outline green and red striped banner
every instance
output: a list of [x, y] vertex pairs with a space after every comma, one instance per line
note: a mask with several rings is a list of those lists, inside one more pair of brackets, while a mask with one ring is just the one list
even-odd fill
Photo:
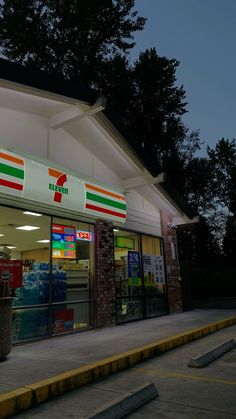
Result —
[[0, 151], [0, 186], [2, 191], [6, 193], [17, 195], [23, 191], [24, 187], [24, 180], [25, 176], [24, 167], [24, 159], [14, 154], [7, 151]]
[[[16, 196], [25, 200], [29, 200], [68, 209], [78, 213], [84, 213], [94, 218], [98, 217], [103, 219], [120, 223], [125, 223], [127, 214], [127, 205], [125, 195], [121, 192], [117, 192], [108, 186], [100, 186], [95, 183], [91, 183], [77, 177], [68, 173], [63, 169], [53, 169], [43, 162], [32, 159], [20, 154], [17, 154], [4, 148], [0, 148], [0, 193]], [[55, 194], [60, 193], [60, 189], [66, 188], [67, 193], [60, 196], [60, 200], [55, 200]], [[63, 175], [63, 186], [58, 183], [58, 178]]]
[[110, 190], [99, 187], [96, 185], [86, 183], [86, 212], [97, 216], [104, 217], [104, 219], [109, 219], [124, 223], [126, 218], [126, 199], [124, 195], [110, 191]]

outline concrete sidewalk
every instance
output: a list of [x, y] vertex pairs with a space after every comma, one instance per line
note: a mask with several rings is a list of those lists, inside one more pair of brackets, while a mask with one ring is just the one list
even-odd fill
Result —
[[[73, 388], [70, 382], [72, 376], [74, 388], [116, 371], [123, 369], [144, 359], [212, 332], [220, 328], [236, 323], [236, 307], [235, 310], [196, 310], [108, 328], [43, 340], [14, 347], [11, 353], [6, 360], [0, 363], [0, 406], [7, 398], [9, 411], [16, 412], [24, 409], [27, 403], [33, 404], [42, 402], [55, 395], [61, 394]], [[25, 400], [17, 401], [15, 395], [24, 394]], [[9, 402], [15, 397], [15, 405], [9, 407]], [[37, 397], [37, 389], [41, 389]]]

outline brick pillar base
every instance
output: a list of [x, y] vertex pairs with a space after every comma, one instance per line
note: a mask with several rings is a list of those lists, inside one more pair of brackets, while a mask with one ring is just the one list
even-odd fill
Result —
[[164, 245], [165, 258], [166, 266], [167, 286], [169, 309], [170, 313], [179, 312], [183, 312], [182, 299], [182, 288], [180, 278], [180, 270], [178, 261], [177, 238], [175, 229], [171, 227], [172, 218], [166, 211], [161, 211], [161, 226], [162, 234]]
[[104, 221], [97, 221], [95, 229], [96, 235], [96, 271], [97, 285], [97, 327], [102, 327], [116, 324], [115, 323], [115, 293], [114, 270], [114, 242], [113, 227], [111, 223]]

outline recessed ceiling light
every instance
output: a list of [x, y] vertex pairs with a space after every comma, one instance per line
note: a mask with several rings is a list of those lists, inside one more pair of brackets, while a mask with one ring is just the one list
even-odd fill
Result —
[[24, 230], [29, 231], [33, 230], [40, 229], [40, 227], [30, 226], [31, 225], [26, 225], [24, 226], [16, 227], [16, 229]]
[[1, 237], [5, 235], [4, 234], [0, 234]]
[[9, 249], [15, 249], [17, 247], [13, 246], [5, 246]]
[[118, 229], [113, 229], [114, 232], [118, 232], [120, 230]]
[[42, 216], [42, 214], [28, 211], [24, 211], [26, 212], [23, 212], [23, 214], [35, 216], [40, 217], [38, 216]]
[[48, 243], [51, 241], [47, 239], [42, 239], [44, 240], [39, 240], [36, 242], [41, 243]]

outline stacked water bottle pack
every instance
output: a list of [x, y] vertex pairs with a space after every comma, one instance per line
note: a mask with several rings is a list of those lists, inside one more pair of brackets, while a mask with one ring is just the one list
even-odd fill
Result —
[[[24, 272], [23, 277], [23, 287], [18, 289], [17, 290], [13, 303], [13, 307], [20, 306], [49, 304], [49, 272], [50, 267], [49, 263], [39, 262], [33, 264], [33, 270], [29, 272]], [[48, 334], [48, 309], [43, 309], [24, 309], [14, 310], [13, 323], [13, 340], [18, 341], [26, 339], [30, 339], [39, 336], [44, 336]], [[66, 272], [58, 269], [56, 265], [53, 265], [52, 276], [52, 302], [66, 301], [66, 291], [67, 287], [66, 282]]]
[[61, 302], [66, 301], [67, 295], [66, 297], [67, 285], [66, 279], [67, 281], [67, 275], [65, 271], [59, 270], [58, 269], [52, 271], [52, 301], [55, 302]]
[[48, 309], [42, 308], [44, 309], [39, 309], [19, 310], [13, 311], [13, 342], [17, 342], [38, 337], [48, 336], [48, 328], [49, 320]]

